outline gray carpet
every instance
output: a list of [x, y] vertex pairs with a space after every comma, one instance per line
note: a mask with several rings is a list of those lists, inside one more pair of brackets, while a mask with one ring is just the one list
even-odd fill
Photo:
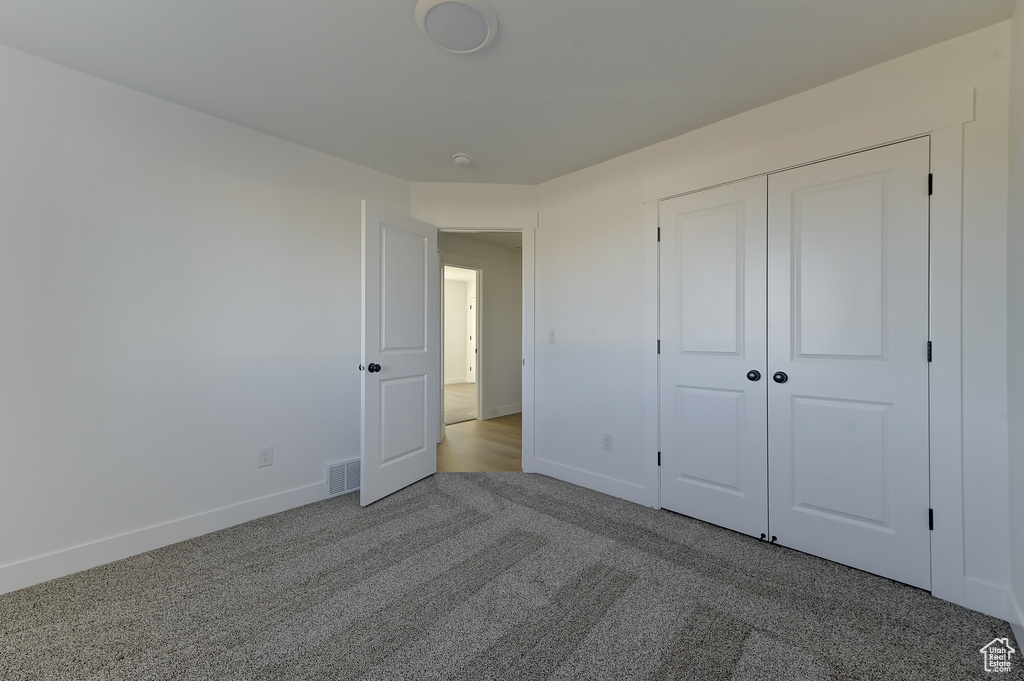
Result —
[[477, 383], [458, 383], [446, 385], [444, 398], [445, 424], [450, 425], [476, 419], [477, 415]]
[[[354, 494], [316, 503], [0, 597], [0, 679], [438, 679], [468, 681], [491, 679], [737, 680], [770, 679], [986, 679], [979, 649], [993, 638], [1012, 636], [1008, 624], [937, 600], [924, 592], [663, 511], [652, 510], [541, 476], [518, 473], [438, 474], [363, 510]], [[1020, 678], [1021, 662], [1015, 659], [1015, 671], [994, 678]]]

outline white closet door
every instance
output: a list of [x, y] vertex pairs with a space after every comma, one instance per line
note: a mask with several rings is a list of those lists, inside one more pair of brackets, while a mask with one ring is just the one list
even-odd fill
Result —
[[[918, 139], [769, 176], [769, 332], [768, 336], [770, 528], [781, 544], [926, 589], [930, 587], [928, 392], [927, 342], [928, 338], [929, 140]], [[773, 382], [777, 371], [789, 377], [784, 383]]]
[[[661, 202], [660, 209], [660, 303], [661, 505], [665, 508], [755, 536], [767, 532], [766, 368], [766, 180], [764, 176]], [[751, 370], [761, 374], [758, 380], [747, 379]]]

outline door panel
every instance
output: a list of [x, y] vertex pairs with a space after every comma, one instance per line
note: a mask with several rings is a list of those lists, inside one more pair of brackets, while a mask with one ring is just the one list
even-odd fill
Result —
[[795, 283], [793, 308], [796, 357], [882, 357], [884, 348], [890, 283], [888, 273], [890, 223], [886, 208], [888, 183], [884, 175], [876, 174], [793, 191], [792, 262], [792, 279]]
[[362, 371], [361, 505], [367, 505], [436, 471], [437, 424], [440, 420], [440, 298], [435, 227], [363, 202], [363, 367], [380, 366], [380, 371]]
[[742, 329], [744, 298], [742, 289], [745, 239], [744, 202], [735, 202], [705, 210], [676, 216], [676, 224], [670, 227], [675, 238], [674, 267], [677, 273], [677, 316], [679, 351], [685, 353], [722, 353], [735, 355], [741, 352]]
[[428, 237], [407, 225], [401, 226], [382, 221], [379, 223], [380, 237], [380, 270], [381, 304], [380, 308], [381, 326], [379, 352], [386, 353], [407, 351], [426, 352], [428, 343], [426, 318], [429, 302], [427, 298], [427, 261], [425, 250], [428, 246]]
[[742, 432], [744, 404], [744, 395], [742, 391], [719, 390], [677, 385], [673, 427], [677, 442], [686, 442], [686, 446], [679, 448], [677, 467], [679, 477], [693, 484], [715, 487], [740, 495], [740, 471], [743, 461], [744, 448], [742, 438], [738, 437]]
[[428, 401], [426, 395], [428, 380], [422, 375], [390, 379], [381, 379], [380, 384], [380, 456], [381, 464], [389, 464], [398, 459], [418, 453], [422, 447]]
[[[886, 470], [891, 464], [892, 451], [888, 428], [889, 410], [893, 405], [815, 398], [793, 397], [791, 407], [793, 422], [793, 496], [789, 503], [796, 509], [887, 527], [886, 488]], [[843, 480], [843, 485], [833, 484], [835, 479]]]
[[750, 370], [766, 373], [765, 264], [766, 179], [761, 177], [661, 202], [660, 211], [661, 241], [660, 307], [661, 333], [661, 501], [662, 507], [756, 536], [767, 531], [766, 378], [753, 382], [745, 377]]
[[926, 349], [928, 334], [928, 139], [920, 139], [769, 175], [768, 266], [769, 331], [767, 372], [788, 374], [788, 380], [769, 387], [769, 524], [781, 544], [921, 587], [930, 588], [930, 538], [928, 528], [928, 371]]

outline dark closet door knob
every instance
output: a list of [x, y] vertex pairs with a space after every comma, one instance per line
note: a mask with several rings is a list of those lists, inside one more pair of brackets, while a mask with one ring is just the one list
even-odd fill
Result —
[[761, 376], [760, 372], [756, 370], [750, 370], [746, 375], [747, 379], [751, 381], [755, 382], [760, 380]]
[[373, 373], [381, 371], [381, 367], [380, 365], [375, 363], [370, 363], [367, 368], [368, 372]]
[[779, 371], [781, 372], [776, 372], [773, 376], [773, 380], [777, 383], [781, 384], [788, 381], [788, 376], [786, 373]]

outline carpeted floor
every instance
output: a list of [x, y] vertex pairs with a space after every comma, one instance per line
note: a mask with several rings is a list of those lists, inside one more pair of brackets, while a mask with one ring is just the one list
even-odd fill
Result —
[[457, 383], [445, 385], [444, 402], [445, 424], [450, 425], [475, 419], [477, 418], [477, 383]]
[[[984, 673], [979, 649], [995, 637], [1013, 637], [1007, 624], [931, 597], [927, 593], [670, 513], [652, 510], [541, 476], [518, 473], [438, 474], [362, 510], [355, 494], [316, 503], [0, 597], [0, 679], [270, 679], [619, 680], [918, 679], [931, 681], [995, 678]], [[997, 678], [1020, 678], [1021, 661], [1012, 672]]]

